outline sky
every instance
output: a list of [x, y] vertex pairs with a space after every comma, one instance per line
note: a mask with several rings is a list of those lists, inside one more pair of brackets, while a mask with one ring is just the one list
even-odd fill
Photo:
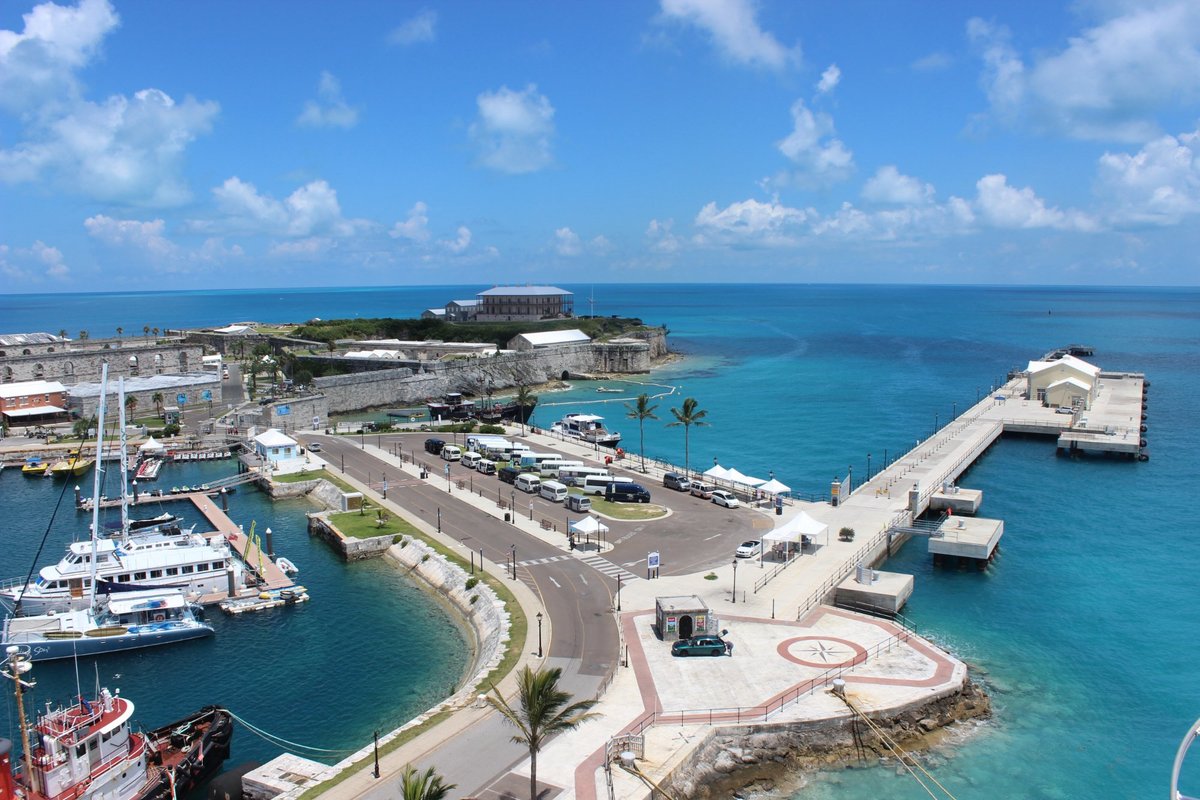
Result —
[[84, 0], [65, 5], [8, 0], [0, 3], [0, 293], [437, 284], [747, 282], [1195, 286], [1200, 275], [1200, 2], [1106, 0], [1014, 2], [851, 0], [573, 0], [569, 2], [351, 2]]

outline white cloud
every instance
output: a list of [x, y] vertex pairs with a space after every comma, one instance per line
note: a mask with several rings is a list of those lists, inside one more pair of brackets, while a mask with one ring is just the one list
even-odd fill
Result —
[[337, 237], [350, 236], [370, 225], [366, 221], [343, 218], [335, 190], [322, 180], [313, 181], [297, 189], [282, 201], [259, 193], [255, 186], [235, 177], [228, 178], [221, 186], [212, 189], [218, 209], [224, 216], [224, 224], [231, 229], [256, 234], [301, 238], [319, 234]]
[[54, 247], [48, 246], [39, 240], [34, 242], [31, 249], [36, 260], [43, 266], [46, 276], [54, 278], [64, 278], [69, 274], [69, 269], [65, 263], [61, 251]]
[[397, 221], [388, 234], [394, 238], [403, 238], [418, 243], [423, 243], [429, 240], [430, 234], [428, 227], [428, 207], [424, 202], [418, 201], [410, 210], [407, 218], [403, 221]]
[[564, 227], [555, 230], [555, 250], [559, 255], [567, 257], [572, 257], [580, 255], [583, 251], [582, 241], [578, 234], [573, 231], [568, 227]]
[[674, 221], [670, 219], [662, 222], [656, 219], [651, 219], [645, 234], [650, 243], [650, 248], [654, 251], [669, 254], [677, 252], [682, 248], [682, 241], [672, 231]]
[[1038, 128], [1079, 138], [1144, 141], [1159, 133], [1155, 115], [1162, 110], [1189, 106], [1200, 97], [1200, 4], [1187, 0], [1133, 5], [1118, 9], [1121, 13], [1073, 36], [1061, 50], [1039, 56], [1027, 66], [1009, 42], [1006, 29], [973, 18], [968, 24], [968, 37], [979, 47], [985, 66], [983, 80], [994, 115], [1008, 123], [1026, 121]]
[[329, 239], [322, 237], [309, 237], [305, 238], [274, 243], [268, 250], [269, 255], [276, 258], [298, 260], [314, 260], [328, 252], [333, 246], [333, 242]]
[[0, 274], [13, 283], [20, 283], [37, 281], [44, 277], [62, 281], [70, 276], [70, 271], [60, 250], [37, 239], [29, 248], [11, 248], [7, 245], [0, 244]]
[[795, 242], [794, 233], [809, 218], [809, 212], [784, 206], [776, 202], [765, 203], [752, 199], [733, 203], [723, 209], [718, 209], [715, 202], [710, 202], [699, 211], [694, 223], [701, 233], [702, 240], [728, 241], [736, 239], [744, 242], [754, 240], [763, 244], [776, 245], [791, 244]]
[[417, 43], [434, 41], [436, 37], [436, 30], [437, 15], [435, 11], [426, 9], [416, 15], [391, 31], [388, 37], [390, 43], [406, 46]]
[[1092, 218], [1079, 211], [1064, 211], [1049, 206], [1028, 187], [1021, 189], [1007, 185], [1006, 175], [992, 173], [978, 180], [976, 186], [977, 190], [976, 207], [983, 219], [994, 227], [1012, 229], [1047, 228], [1082, 231], [1096, 230], [1098, 226]]
[[164, 235], [165, 221], [161, 219], [146, 221], [114, 219], [105, 215], [96, 215], [85, 220], [84, 225], [89, 235], [110, 246], [125, 247], [138, 251], [149, 257], [161, 259], [171, 259], [177, 256], [179, 248]]
[[772, 35], [761, 28], [756, 18], [756, 7], [750, 0], [661, 0], [661, 8], [664, 18], [693, 25], [708, 33], [717, 49], [731, 61], [752, 66], [781, 69], [800, 59], [799, 47], [792, 50], [786, 48]]
[[839, 83], [841, 78], [841, 74], [840, 70], [836, 64], [831, 64], [822, 74], [816, 86], [817, 94], [825, 94], [831, 92]]
[[329, 71], [322, 71], [318, 82], [317, 99], [307, 101], [302, 112], [296, 121], [299, 125], [309, 127], [329, 127], [352, 128], [358, 123], [359, 110], [348, 105], [343, 96], [339, 81]]
[[940, 71], [948, 68], [953, 64], [953, 59], [945, 53], [938, 51], [928, 54], [918, 59], [911, 64], [911, 68], [915, 71], [920, 72], [931, 72]]
[[792, 106], [793, 131], [784, 139], [777, 143], [778, 149], [795, 164], [796, 170], [786, 180], [803, 187], [818, 187], [831, 185], [847, 178], [854, 170], [853, 154], [840, 140], [836, 138], [832, 118], [824, 113], [815, 113], [807, 107], [803, 99], [797, 99]]
[[457, 230], [457, 235], [455, 239], [451, 240], [441, 240], [440, 244], [444, 247], [451, 253], [457, 255], [464, 253], [470, 246], [472, 239], [471, 231], [465, 226], [460, 226]]
[[1184, 217], [1200, 213], [1200, 129], [1177, 136], [1164, 136], [1150, 142], [1135, 154], [1107, 153], [1100, 157], [1097, 188], [1103, 202], [1111, 207], [1110, 218], [1117, 224], [1178, 224]]
[[511, 174], [534, 172], [552, 164], [551, 141], [555, 132], [553, 107], [547, 98], [538, 92], [535, 84], [529, 84], [523, 91], [515, 92], [503, 85], [498, 91], [481, 93], [477, 98], [478, 118], [470, 127], [470, 135], [477, 148], [479, 161], [487, 167]]
[[862, 193], [863, 198], [873, 202], [906, 205], [922, 204], [932, 202], [935, 195], [934, 187], [915, 178], [901, 174], [893, 164], [882, 167], [865, 184]]

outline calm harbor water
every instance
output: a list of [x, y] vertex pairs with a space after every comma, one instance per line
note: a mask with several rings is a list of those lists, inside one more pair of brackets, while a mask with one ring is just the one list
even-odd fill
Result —
[[[919, 630], [967, 659], [994, 694], [995, 718], [935, 758], [935, 775], [960, 796], [1143, 797], [1165, 792], [1176, 745], [1200, 711], [1200, 671], [1194, 659], [1200, 632], [1193, 574], [1200, 557], [1190, 497], [1200, 485], [1200, 291], [975, 287], [565, 285], [583, 299], [594, 291], [597, 314], [627, 314], [670, 327], [670, 344], [690, 357], [653, 374], [651, 382], [681, 386], [679, 394], [659, 400], [658, 420], [645, 424], [646, 453], [683, 462], [684, 432], [664, 425], [683, 397], [695, 396], [711, 424], [690, 431], [690, 464], [702, 470], [714, 462], [765, 478], [770, 471], [801, 494], [825, 494], [833, 477], [877, 469], [976, 401], [1008, 373], [1055, 346], [1078, 341], [1096, 347], [1093, 361], [1105, 369], [1145, 371], [1149, 380], [1149, 463], [1057, 458], [1051, 440], [1005, 439], [984, 456], [962, 482], [985, 491], [983, 513], [1007, 523], [1001, 554], [986, 572], [934, 569], [916, 541], [907, 545], [888, 568], [916, 573], [916, 592], [908, 609]], [[358, 602], [328, 588], [305, 609], [251, 620], [221, 620], [217, 637], [177, 657], [196, 693], [186, 707], [215, 700], [285, 719], [289, 736], [245, 711], [244, 716], [285, 737], [318, 744], [360, 736], [378, 726], [379, 696], [402, 697], [418, 677], [395, 680], [372, 701], [347, 706], [348, 691], [324, 698], [296, 696], [292, 674], [326, 673], [337, 686], [378, 687], [338, 678], [379, 635], [378, 624], [404, 616], [381, 613], [375, 604], [378, 566], [331, 565], [337, 581], [362, 581]], [[88, 328], [93, 336], [143, 328], [217, 325], [240, 319], [291, 321], [311, 318], [405, 316], [464, 294], [463, 286], [396, 289], [220, 292], [137, 295], [138, 308], [155, 308], [155, 320], [128, 320], [115, 296], [0, 296], [0, 316], [11, 331]], [[833, 771], [814, 780], [803, 797], [927, 797], [912, 780], [884, 767]], [[636, 454], [638, 433], [618, 395], [598, 395], [592, 383], [545, 396], [534, 421], [545, 426], [572, 410], [594, 410], [624, 433], [626, 450]], [[51, 504], [17, 473], [0, 473], [0, 508], [8, 519], [44, 519]], [[293, 542], [276, 548], [298, 562], [309, 587], [324, 555], [297, 524]], [[149, 653], [122, 667], [127, 694], [153, 673], [169, 675]], [[357, 666], [390, 682], [393, 669], [376, 661], [390, 650]], [[237, 518], [285, 517], [289, 510], [249, 508]], [[292, 627], [319, 611], [330, 614], [326, 626]], [[0, 532], [5, 539], [32, 539], [31, 525]], [[337, 627], [365, 613], [369, 623], [348, 633]], [[264, 627], [238, 644], [229, 629]], [[149, 712], [146, 724], [182, 711], [176, 707]], [[419, 662], [417, 672], [436, 677], [440, 668]], [[1200, 789], [1200, 770], [1189, 771], [1193, 793]], [[439, 695], [431, 678], [421, 703]], [[247, 492], [237, 502], [266, 503]], [[7, 541], [0, 562], [11, 564]]]

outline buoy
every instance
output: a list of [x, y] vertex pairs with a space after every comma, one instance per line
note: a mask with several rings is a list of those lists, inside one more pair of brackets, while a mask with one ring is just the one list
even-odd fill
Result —
[[1143, 425], [1140, 426], [1140, 432], [1144, 433], [1148, 431], [1148, 426], [1147, 426], [1143, 424]]

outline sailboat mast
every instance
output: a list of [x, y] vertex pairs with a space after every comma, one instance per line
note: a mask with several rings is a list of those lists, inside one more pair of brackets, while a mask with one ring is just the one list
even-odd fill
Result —
[[127, 426], [124, 387], [124, 376], [118, 376], [118, 398], [120, 433], [120, 451], [119, 470], [121, 493], [121, 535], [123, 539], [128, 537], [129, 527], [128, 493], [127, 489], [128, 483], [127, 477], [128, 459], [127, 453], [128, 443], [126, 425]]
[[22, 674], [31, 668], [30, 664], [17, 646], [8, 646], [7, 651], [7, 660], [6, 664], [10, 672], [4, 673], [14, 680], [16, 703], [21, 734], [26, 781], [31, 790], [38, 791], [40, 787], [35, 785], [35, 777], [32, 768], [30, 734], [29, 726], [23, 707], [23, 690], [26, 684], [22, 680]]
[[101, 381], [97, 413], [96, 465], [93, 488], [92, 547], [90, 569], [90, 583], [89, 606], [94, 606], [95, 600], [97, 573], [98, 545], [102, 479], [103, 467], [103, 446], [106, 409], [108, 364], [102, 364]]

